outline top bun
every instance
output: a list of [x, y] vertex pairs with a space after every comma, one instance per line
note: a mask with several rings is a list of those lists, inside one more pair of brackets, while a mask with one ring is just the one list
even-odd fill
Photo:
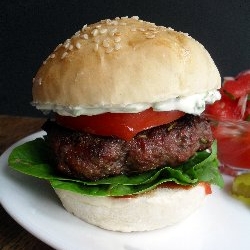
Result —
[[72, 108], [76, 107], [89, 108], [123, 107], [128, 105], [142, 103], [153, 103], [163, 101], [180, 96], [187, 96], [220, 88], [221, 81], [219, 73], [212, 59], [206, 49], [198, 42], [183, 32], [177, 32], [171, 29], [140, 20], [136, 17], [129, 18], [123, 17], [112, 20], [108, 19], [88, 26], [86, 25], [63, 43], [58, 46], [54, 51], [44, 62], [34, 79], [33, 88], [33, 104], [39, 108], [47, 107]]

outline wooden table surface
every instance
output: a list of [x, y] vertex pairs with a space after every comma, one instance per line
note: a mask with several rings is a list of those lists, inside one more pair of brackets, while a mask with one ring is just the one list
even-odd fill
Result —
[[[0, 250], [10, 250], [14, 249], [17, 250], [28, 249], [51, 250], [52, 248], [47, 245], [36, 238], [24, 229], [13, 220], [6, 212], [0, 204]], [[43, 118], [16, 117], [4, 115], [0, 115], [0, 155], [12, 144], [18, 140], [26, 136], [35, 132], [39, 131], [42, 124], [44, 123], [45, 119]]]

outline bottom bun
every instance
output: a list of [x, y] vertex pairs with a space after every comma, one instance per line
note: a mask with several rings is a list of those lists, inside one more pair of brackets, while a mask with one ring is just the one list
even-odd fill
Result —
[[55, 189], [56, 192], [66, 210], [83, 220], [91, 224], [107, 230], [126, 232], [139, 231], [146, 231], [158, 229], [167, 226], [172, 225], [184, 219], [199, 207], [203, 201], [206, 195], [205, 190], [203, 185], [198, 185], [188, 189], [178, 188], [158, 188], [150, 192], [128, 198], [98, 197], [83, 195], [69, 191], [60, 189]]

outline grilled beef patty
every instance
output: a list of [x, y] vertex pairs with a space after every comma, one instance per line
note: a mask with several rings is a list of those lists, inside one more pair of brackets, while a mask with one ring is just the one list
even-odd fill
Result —
[[196, 151], [201, 151], [210, 147], [213, 141], [212, 133], [210, 127], [209, 122], [203, 118], [191, 115], [185, 115], [179, 119], [168, 124], [145, 130], [137, 134], [132, 140], [128, 141], [113, 137], [98, 136], [83, 132], [79, 132], [64, 128], [51, 121], [47, 121], [42, 128], [47, 132], [49, 144], [53, 153], [57, 170], [61, 173], [67, 176], [85, 180], [97, 180], [103, 178], [123, 174], [132, 175], [130, 174], [140, 173], [167, 165], [174, 167], [186, 161], [195, 154]]

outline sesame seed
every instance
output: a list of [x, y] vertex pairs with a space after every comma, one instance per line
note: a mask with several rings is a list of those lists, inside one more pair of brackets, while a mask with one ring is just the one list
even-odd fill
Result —
[[68, 49], [71, 51], [73, 50], [73, 45], [71, 43]]
[[133, 16], [130, 18], [137, 20], [139, 20], [139, 17], [137, 16]]
[[55, 58], [55, 54], [51, 54], [50, 57], [51, 58]]
[[64, 52], [61, 57], [61, 59], [63, 59], [69, 54], [66, 52]]
[[[158, 26], [159, 31], [160, 30], [163, 31], [167, 30], [167, 28], [163, 26]], [[171, 28], [168, 29], [171, 30]]]
[[146, 30], [143, 28], [139, 28], [140, 31], [144, 32]]
[[81, 45], [78, 41], [75, 46], [76, 46], [77, 49], [80, 49], [81, 47]]
[[121, 41], [121, 37], [119, 36], [117, 37], [116, 38], [115, 36], [114, 41], [117, 43]]
[[82, 32], [84, 32], [87, 26], [87, 24], [86, 24], [82, 27], [81, 31], [82, 29]]
[[114, 48], [116, 51], [120, 49], [122, 48], [120, 47], [122, 47], [120, 43], [116, 43], [114, 46]]
[[120, 25], [125, 26], [128, 24], [124, 22], [121, 22]]
[[109, 46], [109, 41], [106, 39], [102, 41], [104, 42], [102, 43], [103, 47], [108, 48]]
[[47, 58], [44, 62], [43, 60], [43, 64], [44, 66], [47, 62]]
[[65, 46], [63, 47], [67, 49], [69, 47], [70, 43], [71, 42], [67, 42], [66, 44], [65, 42], [63, 46]]
[[125, 17], [121, 17], [121, 19], [128, 19], [128, 16], [123, 16]]
[[114, 20], [113, 22], [113, 26], [114, 24], [115, 26], [118, 25], [118, 21]]
[[147, 24], [150, 25], [154, 25], [156, 24], [151, 22], [145, 21], [143, 21]]
[[93, 36], [97, 36], [99, 32], [98, 29], [93, 29], [91, 33]]
[[94, 27], [98, 29], [101, 28], [101, 25], [99, 24], [100, 25], [97, 25]]
[[115, 20], [119, 20], [121, 18], [119, 17], [115, 17]]
[[55, 49], [54, 51], [57, 51], [62, 45], [62, 43], [60, 43]]
[[107, 29], [105, 28], [101, 29], [100, 30], [100, 34], [104, 34], [107, 33]]
[[159, 30], [156, 30], [151, 32], [154, 34], [156, 34], [160, 32]]
[[35, 79], [35, 83], [36, 81], [38, 85], [42, 85], [42, 78], [37, 78], [39, 79]]
[[137, 30], [136, 27], [132, 27], [131, 30], [133, 32], [135, 32]]
[[88, 34], [84, 34], [80, 37], [86, 40], [88, 40]]
[[95, 42], [94, 49], [95, 52], [98, 51], [99, 45], [96, 43]]
[[106, 49], [105, 52], [109, 54], [110, 53], [115, 49], [112, 47], [110, 47]]
[[113, 34], [116, 36], [120, 36], [121, 34], [121, 32], [118, 32], [118, 31]]
[[98, 37], [94, 37], [93, 40], [94, 42], [99, 44], [100, 42], [100, 37], [96, 36]]
[[67, 39], [64, 43], [63, 45], [66, 46], [70, 43], [70, 39]]
[[153, 34], [149, 33], [151, 34], [146, 34], [146, 38], [151, 39], [155, 37], [155, 34]]
[[109, 19], [106, 19], [106, 23], [107, 25], [111, 25], [112, 23], [113, 22]]
[[80, 31], [77, 31], [75, 34], [75, 36], [79, 36], [80, 35]]

